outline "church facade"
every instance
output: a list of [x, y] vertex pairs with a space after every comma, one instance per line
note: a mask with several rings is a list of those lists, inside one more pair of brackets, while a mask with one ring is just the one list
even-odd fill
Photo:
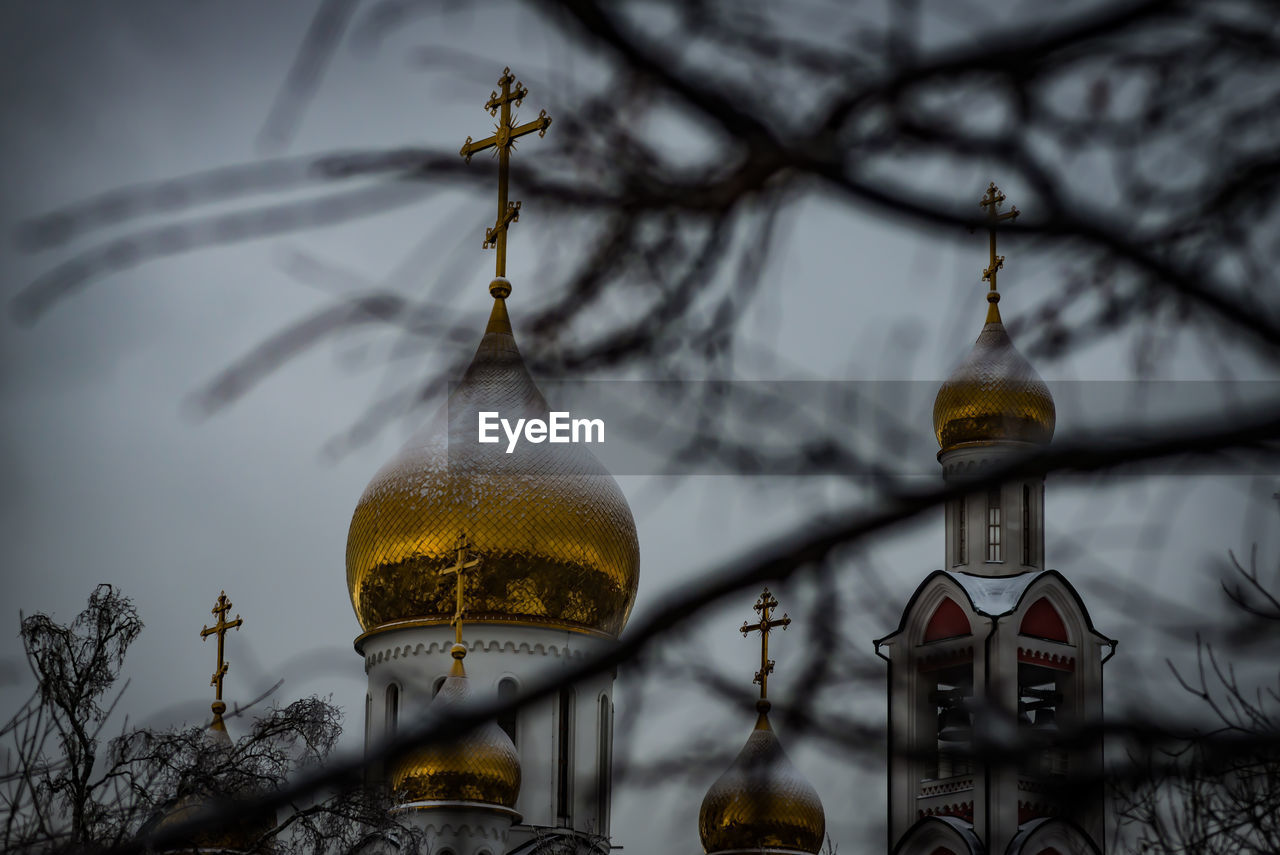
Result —
[[[506, 233], [520, 207], [507, 199], [507, 160], [515, 137], [548, 129], [549, 116], [516, 126], [509, 110], [529, 93], [507, 71], [485, 107], [502, 118], [493, 137], [463, 145], [463, 157], [494, 147], [500, 162], [498, 219], [485, 238], [498, 254], [491, 313], [474, 357], [443, 412], [375, 475], [354, 511], [347, 546], [347, 585], [362, 631], [354, 643], [366, 670], [365, 739], [371, 751], [402, 734], [405, 724], [504, 699], [610, 648], [628, 621], [639, 581], [640, 553], [634, 518], [616, 481], [583, 446], [524, 443], [510, 450], [474, 442], [479, 412], [545, 421], [550, 409], [520, 356], [507, 310]], [[889, 850], [896, 853], [1069, 855], [1102, 851], [1101, 785], [1084, 795], [1057, 784], [1102, 770], [1100, 742], [1061, 737], [1101, 713], [1101, 650], [1115, 644], [1094, 630], [1084, 605], [1065, 577], [1045, 566], [1043, 480], [1024, 477], [955, 498], [946, 509], [946, 561], [914, 593], [896, 630], [875, 643], [889, 665]], [[441, 855], [497, 855], [546, 851], [609, 852], [612, 800], [613, 674], [603, 672], [452, 741], [402, 753], [372, 776], [392, 787], [400, 810], [422, 831], [429, 851]], [[1048, 389], [1013, 346], [999, 318], [993, 228], [988, 319], [973, 351], [939, 393], [934, 412], [944, 479], [956, 485], [1050, 440], [1056, 416]], [[788, 758], [769, 721], [767, 643], [776, 604], [767, 590], [756, 606], [762, 649], [757, 723], [739, 757], [705, 796], [699, 821], [703, 850], [717, 855], [818, 853], [826, 843], [823, 803]], [[1000, 760], [992, 746], [1017, 747], [1017, 762]], [[999, 214], [993, 185], [989, 210], [994, 221], [1017, 213]]]

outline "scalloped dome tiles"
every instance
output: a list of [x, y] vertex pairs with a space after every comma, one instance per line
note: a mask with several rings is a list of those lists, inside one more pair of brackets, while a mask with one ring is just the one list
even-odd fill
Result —
[[548, 405], [522, 362], [502, 298], [498, 297], [474, 358], [447, 404], [447, 414], [419, 433], [374, 476], [355, 509], [347, 542], [347, 583], [356, 614], [365, 632], [405, 622], [448, 623], [454, 611], [453, 584], [438, 571], [451, 564], [458, 535], [465, 534], [483, 565], [466, 579], [467, 621], [539, 624], [615, 637], [623, 629], [634, 603], [639, 575], [639, 547], [633, 515], [616, 481], [590, 452], [579, 444], [521, 444], [509, 455], [503, 446], [475, 443], [478, 411], [497, 410], [505, 417], [547, 418]]
[[997, 313], [993, 311], [968, 356], [943, 384], [936, 396], [933, 412], [934, 429], [940, 448], [944, 452], [966, 443], [1009, 441], [1048, 444], [1053, 435], [1056, 419], [1055, 404], [1047, 386], [1031, 365], [1014, 346]]

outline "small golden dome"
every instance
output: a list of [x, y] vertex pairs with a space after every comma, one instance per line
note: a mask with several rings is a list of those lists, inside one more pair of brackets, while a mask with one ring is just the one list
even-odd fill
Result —
[[[157, 850], [167, 853], [241, 852], [268, 855], [275, 850], [275, 838], [271, 833], [277, 824], [274, 809], [239, 811], [216, 828], [184, 837]], [[166, 834], [180, 828], [225, 804], [227, 799], [238, 798], [247, 803], [253, 801], [249, 793], [235, 789], [225, 791], [209, 786], [212, 779], [205, 775], [196, 786], [180, 789], [179, 794], [167, 807], [144, 826], [141, 832], [144, 837]], [[226, 709], [224, 701], [218, 700], [212, 704], [213, 719], [202, 736], [201, 751], [219, 757], [212, 765], [226, 768], [228, 761], [234, 758], [235, 746], [230, 737], [222, 716]], [[230, 766], [239, 768], [233, 761]]]
[[[399, 802], [409, 807], [430, 808], [433, 802], [453, 803], [468, 802], [513, 809], [520, 790], [521, 774], [518, 753], [512, 741], [496, 722], [490, 721], [467, 734], [446, 744], [430, 744], [409, 753], [393, 766], [392, 785]], [[466, 711], [472, 690], [462, 663], [466, 648], [459, 644], [453, 647], [454, 665], [427, 709], [429, 715], [457, 715]]]
[[355, 509], [347, 543], [347, 581], [354, 609], [365, 632], [399, 622], [448, 623], [454, 608], [453, 583], [439, 571], [453, 563], [455, 543], [464, 534], [483, 566], [466, 579], [468, 621], [532, 623], [617, 636], [629, 617], [638, 586], [639, 550], [634, 519], [618, 484], [583, 444], [519, 443], [511, 454], [505, 444], [477, 444], [478, 412], [495, 411], [513, 423], [516, 418], [548, 418], [548, 406], [524, 364], [515, 343], [501, 290], [495, 290], [495, 304], [479, 348], [442, 414], [375, 475]]
[[825, 840], [825, 816], [818, 794], [794, 767], [768, 722], [768, 701], [760, 701], [758, 721], [746, 744], [730, 767], [710, 788], [701, 805], [699, 827], [703, 848], [706, 853], [777, 850], [817, 854]]
[[970, 354], [942, 385], [935, 400], [933, 415], [934, 428], [942, 453], [966, 443], [1011, 441], [1046, 444], [1052, 439], [1056, 419], [1054, 402], [1047, 386], [1031, 365], [1015, 348], [1002, 323], [998, 309], [999, 294], [991, 291], [986, 322]]

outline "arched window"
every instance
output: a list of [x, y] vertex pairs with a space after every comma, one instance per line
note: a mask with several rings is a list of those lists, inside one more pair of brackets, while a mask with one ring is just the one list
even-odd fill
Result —
[[607, 836], [609, 832], [609, 825], [611, 790], [612, 743], [612, 723], [613, 711], [611, 701], [607, 695], [601, 694], [599, 701], [599, 726], [598, 765], [597, 772], [598, 784], [597, 801], [598, 827], [601, 834]]
[[364, 744], [366, 753], [370, 744], [371, 734], [372, 699], [370, 694], [366, 694], [364, 733]]
[[[506, 733], [512, 741], [518, 748], [518, 710], [514, 709], [501, 715], [498, 720], [498, 724]], [[497, 694], [499, 703], [505, 703], [514, 699], [519, 691], [517, 681], [511, 677], [504, 677], [499, 681]]]
[[1022, 563], [1029, 566], [1032, 562], [1031, 496], [1030, 486], [1024, 484], [1022, 494]]
[[1060, 614], [1047, 598], [1041, 597], [1029, 607], [1020, 625], [1020, 634], [1063, 643], [1069, 643], [1068, 631]]
[[569, 826], [572, 822], [572, 775], [573, 707], [574, 693], [571, 688], [565, 688], [560, 690], [558, 707], [557, 770], [557, 818], [562, 826]]
[[395, 735], [398, 724], [398, 711], [400, 695], [399, 686], [393, 683], [387, 686], [386, 695], [386, 732], [388, 737]]
[[988, 497], [988, 519], [987, 562], [1003, 562], [1001, 522], [1001, 501], [1000, 490], [997, 488], [990, 491]]
[[955, 564], [965, 564], [967, 560], [967, 520], [967, 504], [965, 499], [962, 495], [957, 501], [956, 546]]
[[939, 604], [926, 625], [923, 641], [927, 642], [970, 635], [972, 631], [969, 621], [962, 608], [952, 598], [946, 597]]

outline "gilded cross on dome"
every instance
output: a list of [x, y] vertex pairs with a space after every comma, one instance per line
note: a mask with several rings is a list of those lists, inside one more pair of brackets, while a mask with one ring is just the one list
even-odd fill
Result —
[[767, 677], [774, 669], [775, 662], [768, 658], [768, 637], [771, 630], [780, 626], [785, 630], [792, 621], [786, 613], [779, 619], [772, 618], [773, 611], [779, 604], [766, 587], [753, 608], [761, 615], [759, 621], [754, 624], [744, 622], [740, 630], [745, 637], [752, 632], [760, 631], [761, 641], [761, 667], [755, 676], [754, 682], [760, 685], [760, 699], [764, 701], [767, 697]]
[[979, 205], [987, 211], [989, 223], [990, 257], [989, 266], [984, 270], [982, 280], [990, 282], [990, 292], [997, 292], [997, 271], [1003, 267], [1004, 257], [996, 255], [997, 237], [997, 224], [1005, 220], [1012, 221], [1021, 213], [1014, 205], [1009, 211], [1002, 213], [998, 210], [1007, 198], [992, 181]]
[[474, 143], [469, 135], [459, 153], [469, 162], [474, 154], [492, 148], [499, 162], [498, 208], [495, 226], [486, 230], [484, 248], [496, 248], [495, 282], [490, 285], [495, 297], [506, 297], [511, 288], [505, 279], [506, 238], [509, 225], [519, 219], [520, 202], [508, 202], [509, 160], [516, 139], [536, 131], [543, 137], [552, 120], [543, 109], [536, 120], [520, 125], [515, 124], [511, 109], [513, 103], [518, 107], [529, 93], [506, 67], [498, 83], [502, 90], [492, 92], [485, 106], [492, 116], [501, 113], [493, 135]]
[[226, 706], [222, 702], [223, 679], [228, 670], [228, 663], [224, 658], [224, 643], [227, 630], [234, 628], [238, 631], [243, 622], [238, 614], [234, 620], [228, 622], [225, 617], [232, 607], [232, 603], [226, 596], [225, 591], [222, 591], [211, 613], [219, 618], [213, 627], [205, 626], [200, 633], [203, 641], [211, 635], [217, 635], [217, 666], [213, 674], [210, 685], [216, 686], [216, 698], [214, 704], [214, 712], [219, 715]]
[[454, 564], [441, 570], [441, 575], [456, 575], [456, 604], [455, 613], [451, 623], [455, 629], [455, 644], [462, 644], [462, 626], [464, 575], [466, 571], [480, 566], [482, 559], [478, 557], [468, 560], [468, 552], [470, 545], [465, 533], [459, 535], [455, 548], [456, 555]]

